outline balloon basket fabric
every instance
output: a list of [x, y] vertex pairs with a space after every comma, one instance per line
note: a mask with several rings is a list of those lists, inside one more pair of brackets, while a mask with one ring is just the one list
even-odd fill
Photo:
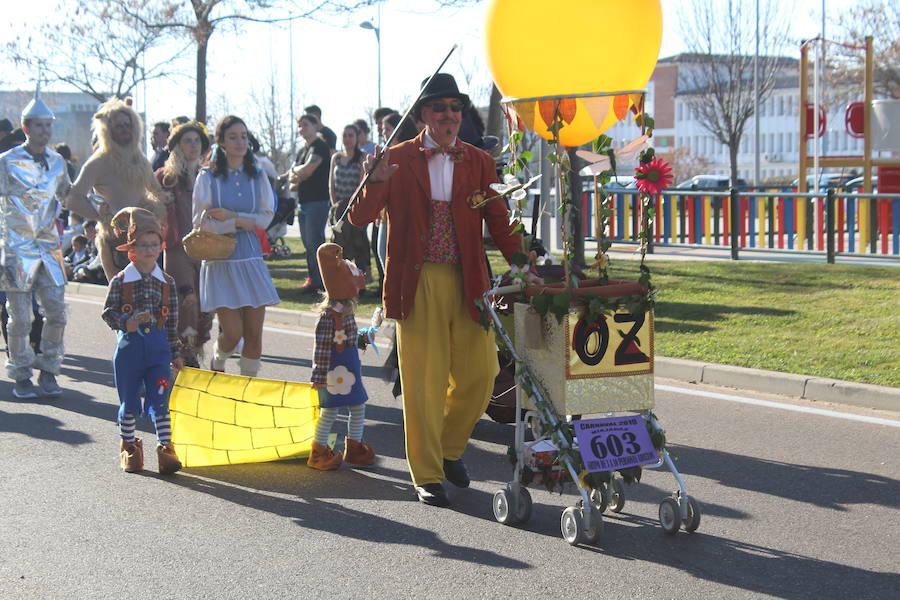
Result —
[[253, 378], [185, 367], [179, 373], [170, 396], [173, 442], [184, 467], [200, 467], [305, 458], [310, 452], [319, 411], [318, 392], [308, 383]]

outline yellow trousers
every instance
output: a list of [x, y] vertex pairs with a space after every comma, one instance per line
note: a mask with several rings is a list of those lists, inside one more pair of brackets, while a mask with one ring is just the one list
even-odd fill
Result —
[[487, 331], [471, 318], [463, 293], [462, 274], [458, 265], [424, 263], [412, 310], [408, 318], [397, 322], [397, 340], [403, 400], [407, 459], [414, 486], [444, 481], [443, 459], [456, 460], [461, 457], [473, 429], [488, 404], [494, 381], [499, 369], [493, 331]]

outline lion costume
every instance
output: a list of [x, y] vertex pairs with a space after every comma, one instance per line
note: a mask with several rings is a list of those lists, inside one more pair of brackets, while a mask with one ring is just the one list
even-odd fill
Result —
[[141, 149], [144, 125], [140, 116], [132, 108], [130, 99], [122, 100], [113, 97], [99, 107], [92, 120], [92, 130], [96, 143], [96, 150], [85, 163], [67, 199], [67, 208], [85, 218], [98, 220], [100, 225], [98, 232], [98, 245], [104, 272], [108, 280], [128, 264], [127, 256], [114, 249], [125, 240], [110, 224], [111, 217], [127, 206], [145, 208], [155, 215], [161, 224], [165, 224], [166, 210], [162, 192]]

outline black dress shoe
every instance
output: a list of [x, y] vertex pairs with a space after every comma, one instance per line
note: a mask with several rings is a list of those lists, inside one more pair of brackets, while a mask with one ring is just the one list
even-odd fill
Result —
[[451, 504], [441, 483], [428, 483], [421, 486], [415, 486], [415, 490], [419, 501], [428, 505], [442, 507], [446, 507]]
[[443, 468], [446, 480], [458, 487], [465, 488], [470, 485], [470, 478], [465, 464], [462, 459], [454, 460], [443, 459]]

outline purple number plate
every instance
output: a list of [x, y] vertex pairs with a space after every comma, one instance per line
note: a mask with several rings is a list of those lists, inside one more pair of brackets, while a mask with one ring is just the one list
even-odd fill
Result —
[[659, 458], [653, 446], [643, 418], [638, 415], [573, 421], [581, 455], [586, 469], [592, 472], [609, 471], [651, 463], [655, 463]]

